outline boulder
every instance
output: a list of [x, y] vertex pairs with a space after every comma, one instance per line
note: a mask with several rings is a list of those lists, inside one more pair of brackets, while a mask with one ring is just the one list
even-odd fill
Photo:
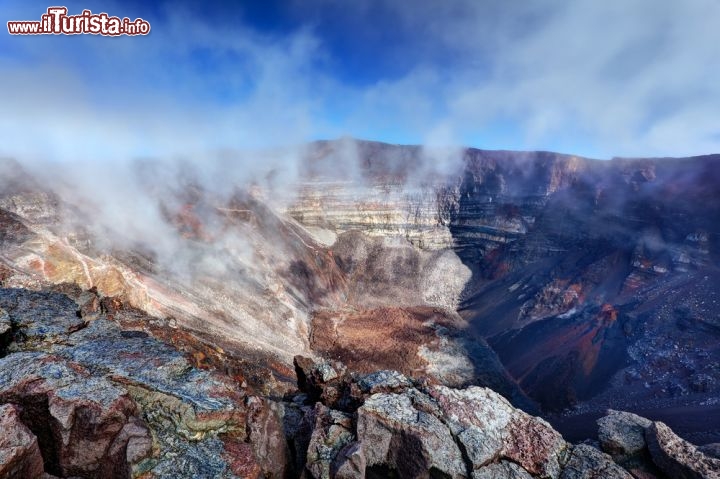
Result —
[[490, 464], [474, 471], [472, 475], [472, 479], [532, 479], [532, 476], [520, 466], [508, 461], [502, 460], [499, 462]]
[[502, 396], [487, 388], [471, 387], [461, 390], [453, 389], [442, 386], [434, 386], [429, 389], [430, 396], [437, 402], [448, 425], [461, 444], [474, 469], [478, 469], [500, 458], [505, 458], [521, 466], [530, 473], [539, 477], [548, 477], [555, 478], [559, 476], [563, 456], [568, 446], [559, 433], [543, 420], [529, 415], [514, 407]]
[[467, 477], [467, 469], [460, 450], [455, 442], [450, 430], [441, 420], [421, 408], [416, 408], [411, 393], [395, 394], [380, 393], [371, 396], [357, 412], [357, 438], [363, 444], [366, 463], [367, 467], [380, 466], [392, 470], [401, 472], [403, 477], [427, 478], [437, 476], [455, 478]]
[[610, 456], [589, 445], [582, 444], [574, 447], [559, 479], [631, 479], [634, 477], [624, 469], [615, 463]]
[[44, 469], [43, 460], [36, 436], [21, 422], [19, 409], [15, 406], [7, 404], [0, 406], [0, 477], [11, 479], [34, 479], [42, 477]]
[[412, 387], [412, 383], [405, 375], [393, 370], [383, 370], [368, 374], [360, 378], [357, 383], [362, 392], [369, 395], [382, 392], [386, 393], [393, 392], [401, 392]]
[[131, 455], [143, 454], [136, 449], [139, 440], [150, 439], [147, 429], [123, 430], [130, 423], [137, 424], [139, 410], [127, 392], [104, 379], [91, 376], [85, 369], [76, 364], [65, 362], [62, 358], [42, 353], [16, 353], [0, 360], [0, 403], [11, 403], [21, 406], [20, 420], [37, 436], [48, 473], [62, 476], [78, 476], [90, 478], [119, 478], [128, 476], [127, 448], [133, 438], [135, 443], [131, 447]]
[[252, 396], [246, 399], [247, 416], [247, 440], [251, 446], [260, 467], [263, 471], [272, 477], [289, 477], [293, 471], [293, 464], [291, 455], [285, 435], [283, 423], [281, 418], [284, 411], [281, 405], [269, 399]]
[[720, 459], [713, 458], [704, 454], [693, 445], [679, 437], [666, 425], [661, 422], [654, 422], [645, 430], [645, 436], [650, 454], [654, 462], [664, 474], [675, 479], [720, 479]]
[[645, 430], [653, 423], [647, 419], [628, 412], [608, 410], [608, 414], [597, 421], [599, 427], [598, 432], [598, 437], [603, 451], [611, 455], [615, 461], [626, 464], [635, 461], [646, 459], [647, 454], [646, 449]]
[[349, 444], [355, 441], [352, 424], [352, 417], [348, 414], [330, 409], [318, 402], [313, 412], [315, 423], [308, 447], [306, 469], [312, 478], [319, 479], [329, 479], [334, 476], [331, 474], [331, 468], [339, 452]]

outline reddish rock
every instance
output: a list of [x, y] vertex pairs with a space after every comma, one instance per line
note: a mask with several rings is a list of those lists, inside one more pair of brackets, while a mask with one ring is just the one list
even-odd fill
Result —
[[348, 445], [337, 454], [333, 467], [335, 474], [335, 479], [364, 479], [367, 466], [367, 462], [365, 456], [362, 443], [355, 442]]
[[511, 460], [516, 462], [529, 472], [542, 477], [555, 477], [559, 469], [560, 458], [563, 451], [567, 446], [561, 435], [548, 424], [540, 418], [534, 418], [517, 410], [515, 418], [509, 424], [509, 439], [503, 449], [503, 455]]
[[258, 479], [262, 477], [262, 470], [257, 461], [252, 445], [238, 440], [226, 440], [224, 443], [224, 451], [223, 458], [228, 464], [232, 472], [242, 478], [247, 479]]
[[[57, 357], [39, 353], [17, 353], [0, 360], [0, 403], [12, 403], [21, 406], [21, 419], [37, 437], [47, 472], [61, 476], [78, 476], [88, 478], [126, 478], [130, 472], [127, 460], [128, 446], [131, 442], [130, 455], [141, 456], [148, 451], [139, 444], [149, 438], [149, 433], [139, 425], [137, 406], [125, 391], [100, 378], [91, 376], [79, 365], [65, 361]], [[125, 429], [131, 423], [138, 427]]]
[[7, 479], [34, 479], [42, 477], [44, 466], [37, 439], [27, 427], [20, 421], [20, 414], [16, 405], [0, 405], [0, 477]]
[[475, 469], [482, 467], [502, 456], [516, 463], [532, 474], [542, 477], [557, 477], [561, 467], [561, 459], [568, 446], [560, 434], [542, 419], [533, 417], [514, 407], [504, 398], [488, 388], [472, 387], [462, 390], [451, 389], [443, 386], [430, 387], [429, 393], [437, 402], [450, 428], [460, 441]]
[[247, 412], [247, 440], [251, 445], [257, 461], [263, 472], [271, 477], [288, 477], [292, 471], [292, 457], [285, 437], [285, 433], [281, 417], [281, 406], [272, 400], [258, 397], [248, 397], [246, 402]]

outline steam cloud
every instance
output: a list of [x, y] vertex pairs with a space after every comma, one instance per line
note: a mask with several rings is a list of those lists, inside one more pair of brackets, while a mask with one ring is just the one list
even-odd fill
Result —
[[[9, 53], [0, 58], [0, 155], [13, 157], [78, 206], [89, 205], [95, 218], [132, 239], [152, 239], [166, 251], [162, 238], [173, 238], [148, 191], [178, 188], [178, 178], [189, 175], [205, 189], [227, 199], [238, 185], [260, 184], [278, 201], [292, 194], [308, 140], [343, 135], [424, 144], [424, 163], [431, 171], [450, 172], [457, 168], [462, 144], [491, 148], [550, 149], [601, 157], [699, 154], [720, 150], [720, 84], [715, 80], [720, 72], [720, 1], [657, 2], [653, 0], [490, 2], [470, 0], [434, 0], [410, 4], [400, 1], [336, 2], [313, 0], [288, 3], [288, 10], [303, 21], [283, 34], [262, 32], [242, 21], [214, 23], [189, 6], [160, 8], [148, 37], [101, 38], [93, 36], [0, 37], [0, 48]], [[380, 65], [371, 80], [348, 81], [335, 67], [342, 62], [321, 25], [336, 21], [347, 36], [356, 35]], [[134, 18], [140, 14], [125, 2], [68, 2], [71, 14], [86, 8]], [[37, 20], [44, 10], [26, 2], [11, 0], [0, 7], [3, 19]], [[357, 153], [347, 144], [334, 158], [336, 170], [357, 180]], [[137, 174], [136, 158], [163, 158], [165, 166], [143, 177]], [[392, 33], [393, 42], [385, 42], [375, 31]]]

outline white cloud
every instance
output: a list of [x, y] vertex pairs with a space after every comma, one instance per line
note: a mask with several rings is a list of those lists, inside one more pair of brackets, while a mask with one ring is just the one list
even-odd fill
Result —
[[[258, 33], [248, 25], [214, 26], [182, 11], [175, 11], [146, 38], [4, 38], [2, 42], [24, 51], [21, 56], [0, 58], [0, 101], [5, 113], [0, 120], [0, 153], [62, 158], [187, 153], [210, 149], [298, 143], [313, 138], [346, 135], [429, 143], [439, 136], [480, 147], [562, 149], [588, 155], [687, 155], [720, 151], [720, 81], [720, 3], [716, 0], [609, 0], [535, 0], [527, 2], [493, 2], [466, 0], [335, 2], [316, 0], [296, 4], [296, 13], [315, 22], [285, 36]], [[397, 30], [399, 40], [372, 54], [408, 61], [405, 73], [362, 84], [343, 83], [331, 68], [345, 59], [335, 58], [317, 23], [332, 20], [348, 26], [348, 35], [363, 35], [378, 25]], [[27, 5], [12, 1], [0, 8], [5, 17], [31, 17]], [[103, 9], [131, 14], [120, 3]]]

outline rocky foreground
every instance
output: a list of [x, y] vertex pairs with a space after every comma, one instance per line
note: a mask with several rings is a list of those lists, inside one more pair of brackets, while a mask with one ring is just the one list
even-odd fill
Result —
[[286, 392], [282, 397], [258, 390], [229, 372], [195, 367], [199, 353], [187, 354], [151, 335], [153, 318], [93, 292], [66, 287], [65, 292], [0, 288], [0, 478], [226, 478], [293, 477], [316, 478], [444, 477], [457, 478], [720, 478], [720, 460], [712, 445], [699, 449], [675, 435], [665, 424], [614, 410], [599, 421], [599, 442], [571, 445], [545, 421], [521, 411], [489, 388], [452, 389], [424, 379], [411, 379], [393, 370], [361, 374], [347, 371], [343, 364], [297, 356], [295, 362], [298, 390]]

